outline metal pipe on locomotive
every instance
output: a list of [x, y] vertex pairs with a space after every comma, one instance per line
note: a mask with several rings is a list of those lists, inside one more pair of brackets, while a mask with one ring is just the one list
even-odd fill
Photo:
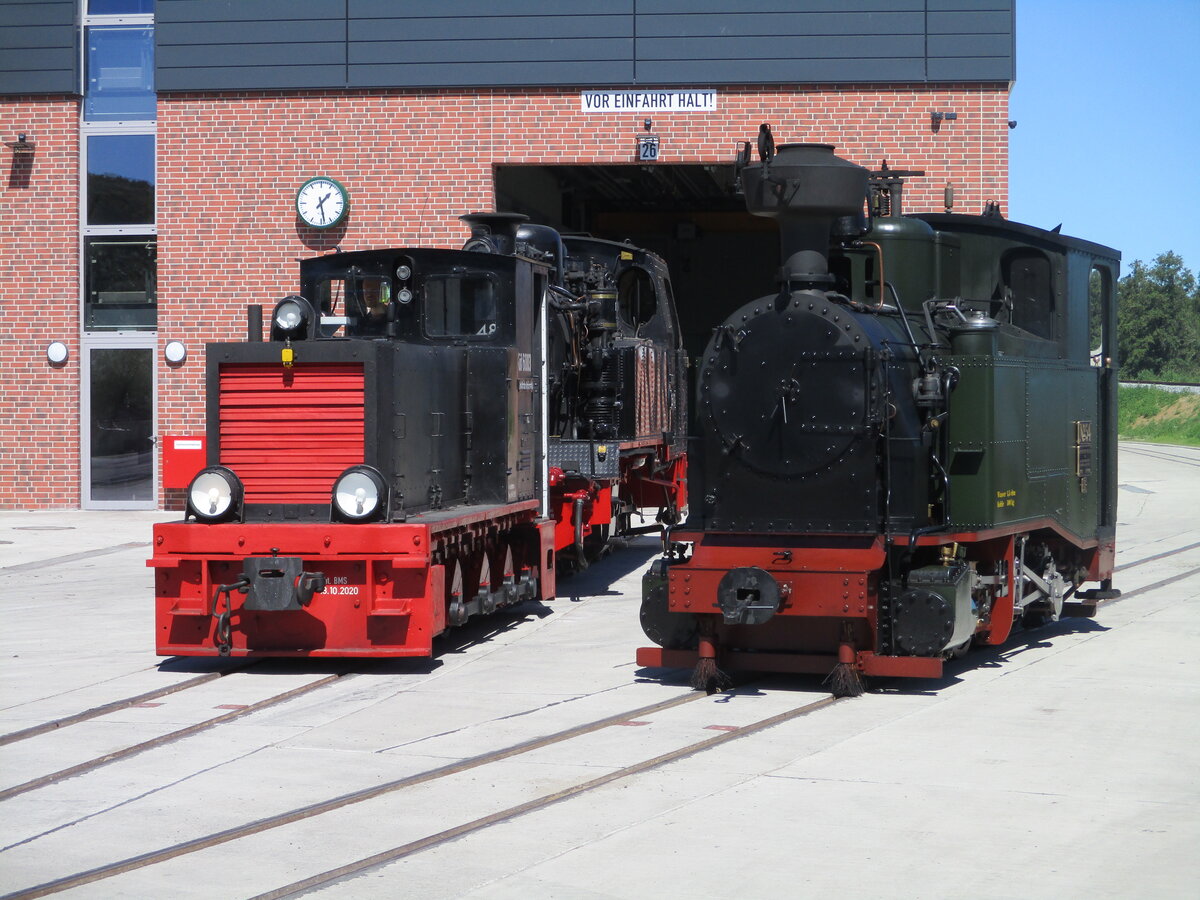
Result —
[[693, 685], [711, 691], [723, 686], [725, 669], [829, 673], [835, 694], [859, 693], [863, 675], [938, 677], [945, 660], [978, 644], [1003, 644], [1016, 621], [1031, 624], [1068, 615], [1094, 616], [1097, 600], [1111, 596], [1115, 532], [1116, 424], [1115, 299], [1120, 254], [1104, 246], [1003, 220], [993, 205], [974, 217], [947, 213], [904, 216], [901, 207], [903, 176], [924, 174], [868, 170], [836, 156], [830, 145], [775, 145], [765, 125], [754, 164], [745, 143], [737, 161], [748, 210], [778, 221], [782, 251], [777, 293], [744, 304], [716, 328], [699, 364], [689, 476], [690, 516], [670, 534], [668, 553], [644, 576], [641, 618], [646, 635], [657, 645], [637, 651], [641, 666], [694, 666]]
[[[251, 307], [248, 341], [207, 344], [207, 462], [189, 486], [185, 519], [155, 527], [156, 644], [159, 655], [428, 657], [436, 636], [468, 619], [528, 599], [551, 599], [556, 593], [556, 566], [586, 567], [617, 534], [673, 523], [686, 502], [684, 436], [685, 361], [663, 261], [631, 245], [560, 234], [510, 213], [464, 215], [473, 232], [462, 250], [411, 248], [335, 253], [301, 261], [301, 293], [277, 302], [263, 342], [260, 307]], [[657, 524], [634, 529], [630, 518], [644, 508], [656, 511]]]

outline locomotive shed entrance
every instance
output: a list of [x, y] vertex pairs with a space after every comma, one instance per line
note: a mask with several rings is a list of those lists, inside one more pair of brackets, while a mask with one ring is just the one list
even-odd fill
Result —
[[629, 242], [659, 254], [669, 266], [685, 344], [691, 357], [699, 357], [711, 335], [712, 325], [750, 298], [771, 292], [779, 261], [776, 223], [747, 213], [742, 196], [735, 191], [733, 164], [655, 164], [649, 165], [499, 165], [494, 167], [496, 209], [522, 213], [567, 233], [585, 232], [604, 239]]

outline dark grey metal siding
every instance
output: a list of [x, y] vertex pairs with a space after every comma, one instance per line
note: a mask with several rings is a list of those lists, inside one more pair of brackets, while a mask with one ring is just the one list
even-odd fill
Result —
[[155, 13], [156, 91], [344, 87], [346, 83], [346, 35], [348, 26], [346, 0], [158, 0]]
[[709, 86], [770, 83], [1011, 81], [1013, 77], [1013, 0], [552, 0], [443, 0], [425, 5], [393, 0], [157, 0], [156, 86], [159, 91], [287, 88], [448, 87], [567, 85], [606, 86], [688, 84]]
[[349, 0], [350, 21], [347, 85], [354, 87], [391, 86], [471, 86], [486, 85], [619, 84], [633, 82], [634, 0], [449, 0], [426, 4], [402, 4], [386, 0]]
[[76, 0], [29, 0], [20, 3], [15, 0], [0, 0], [0, 95], [33, 94], [75, 94], [79, 91]]
[[928, 27], [927, 75], [928, 81], [950, 81], [983, 80], [1010, 81], [1015, 78], [1014, 23], [1013, 0], [928, 0]]

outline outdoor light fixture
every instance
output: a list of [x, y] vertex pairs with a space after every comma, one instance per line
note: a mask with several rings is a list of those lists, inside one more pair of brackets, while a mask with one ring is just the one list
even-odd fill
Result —
[[186, 348], [184, 344], [177, 340], [172, 340], [167, 343], [164, 348], [164, 355], [167, 362], [176, 365], [180, 364], [186, 360], [187, 354]]
[[193, 479], [188, 489], [187, 513], [204, 522], [213, 523], [238, 516], [240, 512], [244, 489], [240, 479], [228, 468], [221, 466], [212, 466], [204, 469]]
[[55, 341], [46, 346], [46, 356], [48, 361], [54, 365], [60, 365], [68, 360], [69, 352], [67, 345], [60, 341]]
[[931, 111], [930, 115], [931, 121], [931, 129], [935, 132], [939, 131], [942, 121], [953, 121], [957, 120], [957, 113], [952, 111]]
[[16, 141], [5, 142], [6, 146], [13, 150], [14, 155], [27, 154], [33, 153], [35, 148], [35, 144], [27, 139], [26, 133], [19, 133]]
[[332, 493], [332, 509], [335, 517], [351, 522], [367, 522], [381, 517], [387, 512], [388, 500], [387, 484], [379, 471], [368, 465], [356, 465], [345, 470], [335, 482]]

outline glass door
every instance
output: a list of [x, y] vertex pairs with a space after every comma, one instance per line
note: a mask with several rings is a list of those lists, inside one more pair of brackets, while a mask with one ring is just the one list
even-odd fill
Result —
[[83, 396], [83, 506], [87, 508], [156, 509], [155, 463], [154, 347], [150, 341], [136, 342], [142, 346], [92, 344], [85, 349]]

